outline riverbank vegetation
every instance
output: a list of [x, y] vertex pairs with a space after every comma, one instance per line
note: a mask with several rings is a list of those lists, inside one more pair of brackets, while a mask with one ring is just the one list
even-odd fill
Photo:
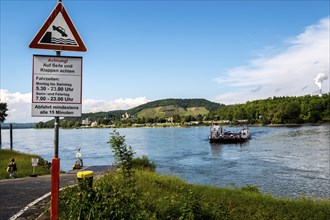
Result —
[[85, 186], [83, 181], [74, 187], [69, 187], [61, 192], [59, 208], [60, 219], [166, 219], [245, 219], [276, 219], [281, 220], [290, 219], [313, 219], [326, 220], [330, 215], [330, 199], [314, 200], [304, 198], [296, 199], [275, 198], [270, 195], [263, 195], [256, 186], [245, 186], [241, 188], [221, 188], [209, 186], [192, 185], [178, 178], [162, 176], [154, 172], [155, 165], [145, 157], [138, 163], [134, 163], [134, 153], [130, 147], [125, 144], [125, 137], [114, 131], [109, 142], [114, 155], [118, 171], [109, 172], [102, 177], [94, 181], [93, 187]]
[[18, 169], [15, 173], [15, 178], [27, 177], [28, 176], [33, 174], [32, 159], [33, 158], [37, 158], [39, 159], [38, 166], [35, 167], [34, 174], [41, 175], [51, 174], [50, 165], [50, 163], [39, 156], [31, 154], [24, 153], [13, 150], [7, 149], [0, 149], [0, 179], [5, 179], [9, 178], [9, 174], [6, 170], [7, 166], [14, 157]]
[[262, 195], [257, 188], [253, 186], [248, 186], [240, 188], [221, 188], [206, 186], [191, 185], [175, 177], [165, 177], [149, 171], [135, 170], [130, 187], [128, 187], [127, 182], [120, 174], [113, 172], [94, 182], [94, 187], [86, 190], [82, 190], [78, 187], [73, 187], [62, 192], [60, 199], [60, 219], [176, 219], [205, 219], [209, 220], [216, 219], [265, 219], [269, 220], [274, 219], [282, 220], [303, 219], [310, 219], [327, 220], [330, 215], [330, 200], [315, 201], [303, 198], [294, 200], [281, 198], [275, 198], [269, 195]]
[[[212, 102], [202, 99], [168, 99], [155, 101], [127, 110], [120, 110], [105, 112], [85, 113], [79, 118], [64, 118], [60, 120], [60, 127], [65, 128], [96, 127], [137, 127], [146, 126], [150, 127], [159, 126], [185, 126], [208, 125], [214, 121], [220, 121], [225, 124], [244, 124], [253, 125], [260, 124], [264, 125], [277, 124], [285, 125], [290, 124], [317, 123], [330, 122], [330, 93], [322, 95], [322, 97], [309, 95], [297, 97], [275, 97], [262, 100], [250, 101], [243, 104], [227, 105]], [[35, 128], [52, 128], [54, 125], [54, 120], [46, 122], [40, 122], [35, 124]]]

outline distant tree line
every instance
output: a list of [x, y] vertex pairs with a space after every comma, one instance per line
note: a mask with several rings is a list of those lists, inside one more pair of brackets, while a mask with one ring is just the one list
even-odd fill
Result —
[[[173, 116], [171, 122], [169, 119], [157, 117], [135, 117], [123, 120], [119, 117], [113, 117], [112, 119], [106, 118], [101, 117], [101, 118], [94, 117], [90, 118], [92, 121], [96, 121], [98, 125], [112, 125], [115, 127], [120, 127], [136, 125], [152, 124], [159, 123], [164, 123], [168, 122], [177, 123], [182, 123], [194, 121], [203, 122], [207, 117], [204, 115], [200, 115], [192, 116], [194, 115], [181, 116], [177, 114]], [[82, 127], [81, 118], [65, 118], [60, 120], [60, 128], [77, 128]], [[35, 124], [34, 128], [54, 128], [54, 119], [46, 122], [39, 122]]]
[[308, 95], [299, 97], [275, 97], [262, 100], [250, 101], [244, 104], [229, 105], [216, 111], [211, 112], [208, 117], [214, 120], [227, 120], [233, 122], [237, 122], [240, 120], [246, 120], [250, 124], [262, 123], [263, 124], [280, 124], [313, 123], [330, 121], [330, 94], [326, 94], [321, 97]]
[[[307, 123], [330, 122], [330, 93], [321, 97], [317, 96], [283, 97], [274, 97], [263, 100], [249, 101], [244, 104], [226, 105], [218, 104], [216, 109], [211, 111], [205, 115], [184, 115], [174, 114], [171, 119], [154, 116], [146, 117], [134, 117], [122, 120], [121, 115], [127, 112], [138, 112], [145, 108], [158, 107], [159, 101], [148, 103], [126, 111], [121, 110], [108, 112], [88, 113], [82, 115], [84, 116], [77, 118], [65, 118], [60, 121], [60, 127], [65, 128], [72, 128], [81, 126], [82, 119], [88, 118], [92, 121], [96, 121], [100, 125], [111, 125], [115, 127], [130, 126], [136, 124], [145, 124], [164, 123], [169, 122], [173, 123], [200, 122], [219, 120], [226, 122], [235, 124], [244, 122], [250, 124], [294, 124]], [[40, 122], [35, 124], [35, 128], [52, 128], [54, 125], [54, 119], [47, 122]], [[201, 106], [201, 103], [187, 103], [186, 99], [179, 100], [180, 107], [184, 106], [188, 107]], [[172, 99], [161, 100], [161, 105], [166, 106], [165, 104], [172, 105], [175, 103]], [[195, 100], [204, 102], [203, 98]], [[206, 99], [205, 103], [210, 104]], [[216, 106], [211, 104], [213, 109]]]

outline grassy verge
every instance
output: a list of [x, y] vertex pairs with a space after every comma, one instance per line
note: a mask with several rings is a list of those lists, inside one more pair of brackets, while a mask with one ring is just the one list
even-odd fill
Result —
[[171, 212], [176, 213], [173, 218], [184, 216], [192, 216], [196, 219], [290, 219], [327, 219], [330, 215], [330, 200], [326, 201], [315, 201], [304, 199], [292, 200], [275, 198], [269, 195], [262, 195], [257, 188], [252, 186], [248, 186], [238, 189], [233, 189], [192, 185], [187, 183], [179, 179], [171, 177], [165, 177], [149, 172], [138, 172], [138, 191], [141, 191], [141, 198], [148, 209], [155, 213], [159, 213], [157, 219], [165, 219]]
[[103, 219], [103, 217], [110, 219], [277, 219], [281, 220], [290, 219], [314, 219], [325, 220], [329, 218], [330, 214], [330, 200], [319, 200], [315, 201], [303, 198], [293, 200], [289, 199], [275, 198], [269, 195], [262, 195], [257, 188], [252, 186], [248, 186], [241, 188], [222, 188], [205, 186], [191, 185], [180, 179], [172, 177], [165, 177], [150, 171], [135, 170], [133, 177], [127, 188], [127, 179], [123, 178], [118, 172], [113, 172], [106, 175], [102, 178], [95, 181], [92, 189], [82, 190], [78, 187], [69, 189], [62, 192], [60, 201], [60, 213], [61, 219], [80, 219]]
[[31, 154], [24, 153], [12, 150], [6, 149], [0, 149], [0, 179], [5, 179], [9, 178], [9, 173], [5, 171], [8, 164], [12, 160], [10, 159], [14, 158], [17, 165], [18, 170], [14, 173], [16, 178], [25, 177], [30, 175], [33, 174], [33, 170], [31, 158], [39, 158], [39, 165], [35, 167], [35, 174], [42, 175], [50, 174], [51, 173], [50, 169], [47, 168], [47, 163], [44, 159], [39, 156]]

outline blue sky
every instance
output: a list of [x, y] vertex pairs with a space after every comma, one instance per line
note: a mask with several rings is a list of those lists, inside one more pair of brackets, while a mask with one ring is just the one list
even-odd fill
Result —
[[[315, 95], [319, 89], [314, 80], [319, 73], [323, 73], [329, 78], [329, 1], [168, 1], [82, 1], [63, 0], [64, 5], [85, 44], [89, 50], [85, 53], [75, 52], [62, 52], [62, 56], [83, 56], [83, 112], [107, 111], [119, 109], [128, 109], [149, 101], [168, 98], [204, 98], [212, 101], [226, 104], [243, 103], [249, 100], [262, 99], [275, 96], [294, 96], [310, 94]], [[32, 54], [55, 55], [54, 51], [29, 49], [29, 44], [57, 4], [57, 0], [29, 1], [1, 0], [1, 101], [8, 102], [9, 114], [6, 122], [29, 122], [52, 119], [31, 118], [32, 62]], [[329, 79], [322, 81], [322, 92], [329, 92]]]

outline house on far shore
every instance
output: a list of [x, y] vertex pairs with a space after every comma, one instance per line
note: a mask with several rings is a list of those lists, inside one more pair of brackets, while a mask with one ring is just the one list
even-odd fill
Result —
[[131, 115], [126, 112], [125, 113], [121, 115], [121, 120], [126, 120], [130, 118], [134, 118], [134, 115]]
[[93, 123], [89, 118], [85, 118], [87, 119], [82, 120], [81, 124], [83, 125], [81, 126], [89, 127], [89, 126], [93, 127], [97, 127], [99, 125], [97, 121], [93, 121]]
[[91, 127], [97, 127], [98, 126], [98, 122], [97, 121], [93, 121], [91, 124]]
[[91, 124], [91, 120], [90, 122], [89, 118], [85, 118], [87, 119], [82, 120], [81, 124], [83, 125], [81, 126], [89, 126]]

